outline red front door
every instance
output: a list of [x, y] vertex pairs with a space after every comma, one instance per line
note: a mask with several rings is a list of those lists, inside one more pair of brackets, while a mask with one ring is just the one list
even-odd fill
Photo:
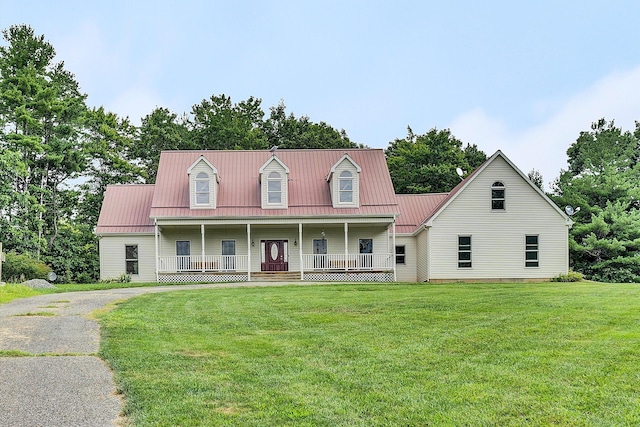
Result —
[[265, 240], [261, 242], [263, 252], [262, 257], [263, 261], [261, 265], [261, 271], [288, 271], [288, 265], [286, 252], [288, 248], [287, 241], [283, 240]]

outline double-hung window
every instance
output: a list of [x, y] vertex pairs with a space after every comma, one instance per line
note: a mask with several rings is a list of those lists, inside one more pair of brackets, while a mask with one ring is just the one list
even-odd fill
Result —
[[538, 235], [526, 235], [525, 238], [525, 267], [539, 267], [539, 250]]
[[396, 253], [396, 264], [406, 264], [406, 250], [404, 245], [400, 245], [402, 246], [397, 246], [395, 247]]
[[505, 210], [505, 187], [503, 183], [499, 181], [493, 183], [491, 190], [491, 204], [492, 210]]
[[138, 257], [138, 245], [125, 245], [125, 254], [126, 274], [132, 274], [136, 275], [140, 273], [138, 268], [139, 266]]
[[267, 195], [269, 204], [282, 204], [282, 184], [281, 177], [280, 173], [274, 171], [269, 174], [267, 180]]
[[204, 172], [199, 172], [196, 176], [195, 183], [195, 187], [196, 205], [206, 205], [210, 203], [210, 186], [209, 175]]
[[353, 177], [351, 172], [347, 171], [340, 172], [339, 181], [339, 197], [340, 203], [353, 203]]
[[458, 236], [458, 268], [472, 268], [472, 253], [471, 236]]

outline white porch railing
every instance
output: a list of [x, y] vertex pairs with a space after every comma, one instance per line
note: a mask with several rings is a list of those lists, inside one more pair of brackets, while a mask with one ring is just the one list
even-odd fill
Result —
[[305, 271], [318, 270], [393, 270], [392, 254], [333, 254], [313, 255], [303, 255], [303, 266]]
[[208, 255], [203, 258], [201, 255], [191, 255], [189, 256], [162, 256], [158, 257], [159, 261], [159, 273], [170, 272], [206, 272], [247, 271], [248, 263], [248, 255]]

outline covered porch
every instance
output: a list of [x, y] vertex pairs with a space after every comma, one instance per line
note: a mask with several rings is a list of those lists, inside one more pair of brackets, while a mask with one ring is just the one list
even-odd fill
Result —
[[264, 280], [268, 277], [287, 277], [282, 280], [337, 281], [395, 281], [395, 217], [381, 218], [355, 218], [341, 221], [326, 219], [322, 221], [307, 219], [295, 221], [280, 220], [276, 223], [258, 219], [241, 224], [237, 221], [205, 220], [196, 225], [191, 221], [164, 221], [155, 223], [156, 275], [158, 282], [218, 282]]

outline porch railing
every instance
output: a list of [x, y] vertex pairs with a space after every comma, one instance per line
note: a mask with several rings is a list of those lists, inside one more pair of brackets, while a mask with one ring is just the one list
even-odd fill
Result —
[[325, 254], [321, 255], [315, 254], [310, 255], [303, 255], [303, 266], [305, 271], [316, 270], [393, 270], [392, 254]]
[[237, 271], [247, 271], [248, 263], [248, 259], [247, 255], [207, 255], [203, 257], [200, 255], [191, 255], [189, 256], [163, 256], [159, 257], [159, 272], [214, 272]]

